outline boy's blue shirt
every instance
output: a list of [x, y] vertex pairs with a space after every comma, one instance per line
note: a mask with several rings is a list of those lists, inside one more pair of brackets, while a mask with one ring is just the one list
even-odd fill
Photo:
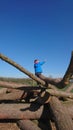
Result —
[[41, 67], [45, 62], [44, 60], [43, 62], [39, 62], [34, 64], [35, 73], [42, 73], [42, 68]]

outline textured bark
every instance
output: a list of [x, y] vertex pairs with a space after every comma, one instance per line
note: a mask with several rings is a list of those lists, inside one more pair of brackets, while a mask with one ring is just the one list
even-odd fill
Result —
[[56, 97], [52, 97], [49, 103], [50, 104], [50, 108], [53, 114], [55, 123], [58, 130], [72, 130], [73, 128], [73, 123], [71, 118], [70, 115], [69, 115], [67, 110]]
[[16, 100], [20, 99], [23, 93], [23, 91], [18, 90], [14, 90], [13, 92], [2, 94], [0, 94], [0, 101], [5, 100], [5, 101], [8, 100]]
[[73, 90], [73, 82], [66, 90], [66, 92], [71, 92], [69, 91]]
[[17, 83], [4, 81], [0, 81], [0, 86], [4, 88], [16, 88], [24, 86], [27, 86], [25, 84]]
[[21, 130], [41, 130], [37, 125], [30, 120], [19, 120], [17, 123]]
[[46, 93], [47, 92], [51, 95], [58, 97], [61, 97], [73, 99], [73, 93], [61, 91], [49, 89], [46, 89]]
[[[72, 93], [61, 91], [49, 89], [44, 90], [44, 88], [41, 88], [41, 89], [37, 87], [23, 87], [20, 89], [12, 89], [12, 91], [8, 93], [1, 93], [0, 96], [0, 101], [5, 100], [5, 101], [8, 100], [14, 100], [25, 99], [27, 97], [30, 101], [31, 97], [32, 99], [36, 97], [34, 97], [35, 95], [39, 96], [37, 100], [39, 101], [37, 102], [41, 102], [39, 103], [44, 104], [48, 102], [49, 101], [49, 97], [50, 95], [55, 96], [59, 98], [60, 98], [60, 97], [73, 99], [73, 93]], [[43, 97], [42, 95], [43, 92]]]
[[9, 103], [11, 104], [0, 104], [0, 119], [18, 119], [16, 120], [21, 119], [41, 119], [39, 118], [44, 119], [48, 119], [49, 117], [50, 116], [46, 114], [50, 112], [49, 111], [46, 107], [47, 106], [42, 105], [44, 106], [39, 106], [41, 105], [36, 103], [35, 105], [35, 103], [27, 104], [22, 103], [24, 104], [20, 103], [21, 104], [17, 103], [19, 104], [13, 104]]

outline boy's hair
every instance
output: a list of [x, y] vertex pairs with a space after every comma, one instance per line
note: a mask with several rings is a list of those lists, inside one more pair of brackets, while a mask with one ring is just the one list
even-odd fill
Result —
[[35, 63], [40, 60], [36, 59], [35, 58], [34, 63]]

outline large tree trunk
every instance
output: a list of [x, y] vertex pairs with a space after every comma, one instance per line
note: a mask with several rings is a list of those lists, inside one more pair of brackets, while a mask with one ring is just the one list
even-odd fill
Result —
[[55, 123], [58, 130], [72, 130], [73, 128], [73, 123], [71, 118], [70, 115], [69, 115], [67, 110], [56, 97], [52, 97], [49, 103], [50, 104], [50, 108], [53, 114]]
[[9, 100], [16, 100], [20, 99], [23, 93], [23, 91], [17, 90], [12, 91], [14, 92], [0, 94], [0, 101], [5, 100], [5, 101], [7, 100], [11, 101]]
[[[59, 98], [63, 98], [62, 97], [66, 99], [67, 98], [73, 99], [73, 93], [65, 92], [56, 90], [48, 89], [44, 90], [43, 88], [33, 87], [22, 87], [21, 89], [17, 88], [19, 89], [11, 89], [13, 90], [8, 93], [4, 93], [0, 94], [0, 100], [2, 103], [2, 100], [6, 100], [4, 101], [9, 100], [9, 101], [12, 100], [16, 100], [25, 99], [26, 101], [26, 96], [30, 101], [30, 99], [34, 99], [35, 101], [35, 95], [40, 97], [38, 97], [38, 102], [42, 104], [48, 102], [49, 97], [50, 95], [55, 96]], [[42, 93], [44, 93], [43, 95], [42, 97]]]

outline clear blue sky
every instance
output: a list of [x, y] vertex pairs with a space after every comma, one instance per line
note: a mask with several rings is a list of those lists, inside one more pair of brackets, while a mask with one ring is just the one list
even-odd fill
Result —
[[[42, 66], [43, 70], [43, 74], [46, 76], [58, 77], [62, 77], [66, 71], [67, 68], [70, 60], [71, 54], [72, 49], [73, 51], [73, 0], [1, 0], [0, 3], [0, 52], [8, 57], [25, 68], [29, 71], [33, 73], [34, 73], [33, 61], [37, 58], [41, 61], [45, 60], [46, 58], [46, 63]], [[21, 72], [7, 63], [1, 60], [0, 61], [0, 77], [25, 77], [26, 75]]]

